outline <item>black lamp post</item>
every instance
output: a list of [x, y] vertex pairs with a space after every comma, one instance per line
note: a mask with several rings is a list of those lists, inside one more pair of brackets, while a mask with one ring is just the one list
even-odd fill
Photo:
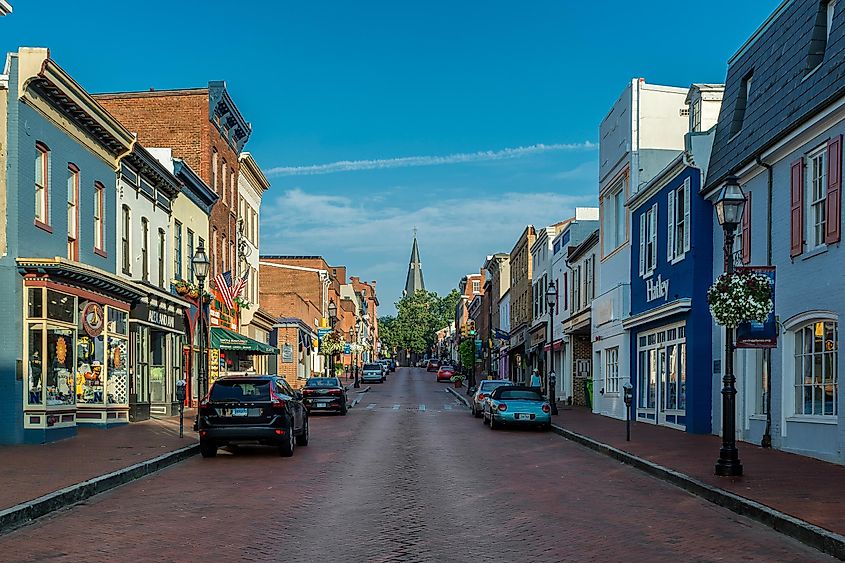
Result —
[[205, 317], [204, 312], [205, 298], [204, 283], [208, 273], [210, 263], [205, 251], [203, 242], [201, 240], [192, 259], [192, 266], [198, 285], [199, 337], [199, 359], [197, 389], [197, 396], [198, 402], [204, 398], [207, 392], [207, 383], [206, 379], [207, 369], [206, 336]]
[[[330, 327], [333, 331], [337, 318], [337, 306], [332, 298], [328, 306], [328, 311]], [[329, 356], [327, 364], [327, 371], [328, 369], [327, 377], [334, 377], [334, 363], [335, 355], [333, 351]]]
[[558, 415], [558, 410], [556, 404], [555, 389], [556, 381], [556, 377], [554, 373], [554, 351], [553, 347], [554, 341], [553, 335], [554, 317], [557, 301], [557, 291], [553, 280], [549, 285], [545, 295], [549, 313], [548, 331], [549, 353], [549, 374], [547, 378], [548, 396], [552, 415]]
[[355, 337], [354, 362], [354, 388], [360, 388], [359, 377], [358, 363], [359, 357], [359, 343], [360, 337], [361, 319], [356, 317], [355, 327], [355, 331], [356, 339]]
[[[725, 330], [725, 359], [722, 394], [722, 444], [719, 457], [715, 467], [715, 474], [721, 476], [741, 476], [743, 472], [737, 449], [735, 436], [736, 432], [736, 378], [733, 372], [734, 341], [734, 327], [728, 325]], [[724, 231], [724, 269], [727, 274], [734, 273], [733, 247], [736, 229], [742, 218], [745, 201], [745, 196], [736, 177], [731, 176], [726, 179], [725, 184], [715, 202], [717, 218]]]

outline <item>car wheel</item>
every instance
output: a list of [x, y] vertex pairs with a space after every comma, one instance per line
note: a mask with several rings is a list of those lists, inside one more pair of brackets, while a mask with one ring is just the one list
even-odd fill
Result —
[[385, 382], [385, 378], [383, 376], [380, 381], [380, 383], [384, 383]]
[[547, 423], [546, 423], [541, 426], [542, 431], [546, 432], [551, 431], [552, 427], [552, 426], [551, 422]]
[[302, 433], [298, 436], [296, 436], [296, 446], [307, 446], [309, 441], [310, 432], [309, 427], [309, 420], [308, 416], [305, 416], [304, 419]]
[[199, 445], [201, 456], [204, 458], [211, 458], [216, 456], [217, 450], [217, 445], [213, 442], [209, 440], [201, 440]]
[[340, 414], [343, 416], [347, 415], [348, 409], [346, 402], [344, 402], [341, 407]]
[[295, 441], [292, 427], [287, 429], [286, 436], [284, 440], [279, 446], [279, 453], [281, 457], [290, 457], [293, 455], [295, 447]]
[[473, 411], [473, 415], [476, 419], [477, 418], [481, 417], [481, 412], [477, 410], [475, 410]]
[[490, 428], [491, 430], [495, 430], [499, 428], [499, 423], [496, 422], [491, 412], [490, 417]]

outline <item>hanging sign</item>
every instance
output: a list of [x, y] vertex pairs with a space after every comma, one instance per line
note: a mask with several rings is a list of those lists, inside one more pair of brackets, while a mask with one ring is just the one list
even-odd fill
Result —
[[[775, 312], [775, 306], [764, 323], [754, 322], [747, 322], [739, 324], [736, 328], [735, 339], [737, 348], [777, 348], [778, 331]], [[738, 267], [736, 271], [746, 271], [761, 274], [770, 278], [773, 290], [772, 295], [773, 304], [775, 304], [775, 279], [775, 266], [748, 266], [746, 267]]]
[[282, 348], [282, 359], [283, 363], [293, 363], [293, 349], [292, 345], [288, 344], [284, 344]]

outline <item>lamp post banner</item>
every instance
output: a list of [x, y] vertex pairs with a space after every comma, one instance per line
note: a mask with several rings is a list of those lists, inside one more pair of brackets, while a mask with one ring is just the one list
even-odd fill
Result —
[[[776, 307], [774, 307], [764, 323], [754, 322], [745, 322], [736, 326], [736, 348], [777, 348], [778, 332], [775, 311]], [[737, 268], [737, 272], [750, 272], [760, 274], [769, 277], [772, 285], [772, 301], [775, 305], [775, 284], [776, 278], [774, 266], [746, 266]]]

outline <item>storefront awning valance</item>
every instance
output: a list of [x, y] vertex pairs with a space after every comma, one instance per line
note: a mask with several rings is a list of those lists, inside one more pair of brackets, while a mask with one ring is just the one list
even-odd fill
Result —
[[222, 350], [243, 351], [255, 354], [271, 355], [279, 353], [278, 349], [222, 327], [211, 327], [210, 332], [210, 347]]

